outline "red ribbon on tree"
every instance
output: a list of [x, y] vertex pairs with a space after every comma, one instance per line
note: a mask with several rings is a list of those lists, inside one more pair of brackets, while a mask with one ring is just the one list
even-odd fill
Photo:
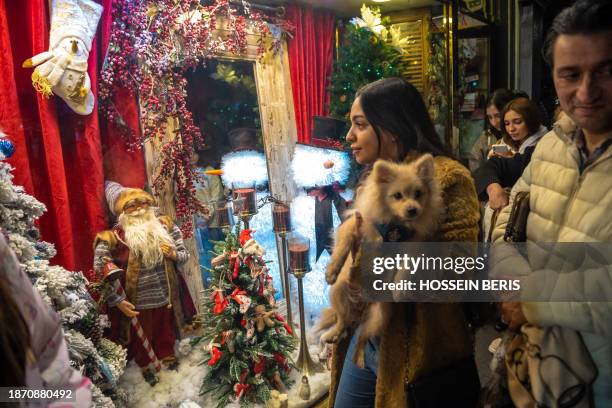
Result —
[[221, 290], [216, 290], [213, 296], [214, 302], [215, 300], [215, 305], [213, 309], [213, 313], [218, 315], [222, 313], [223, 311], [228, 305], [229, 304], [227, 300], [223, 295]]
[[238, 383], [234, 385], [234, 389], [236, 397], [239, 399], [250, 389], [251, 385], [249, 384]]
[[241, 290], [240, 288], [235, 288], [231, 295], [230, 294], [230, 298], [237, 302], [238, 304], [242, 304], [243, 303], [241, 299], [240, 300], [239, 295], [243, 295], [246, 296], [247, 294], [245, 290]]
[[267, 361], [265, 357], [260, 357], [260, 360], [256, 363], [255, 364], [253, 368], [253, 372], [256, 374], [260, 373], [264, 371], [266, 367]]
[[231, 277], [230, 275], [230, 280], [233, 284], [234, 279], [238, 278], [239, 275], [240, 259], [237, 252], [234, 252], [230, 254], [230, 267], [232, 264], [232, 260], [233, 262], [233, 271]]
[[244, 368], [241, 372], [240, 377], [240, 383], [245, 383], [247, 377], [249, 372], [248, 368]]
[[288, 359], [279, 353], [274, 353], [274, 359], [287, 373], [289, 370]]
[[283, 326], [287, 332], [289, 334], [293, 335], [293, 333], [292, 329], [285, 321], [283, 317], [279, 314], [275, 314], [275, 318], [283, 324]]
[[211, 348], [211, 352], [212, 356], [208, 363], [209, 366], [213, 366], [218, 362], [222, 355], [222, 353], [216, 346], [212, 346]]
[[221, 340], [220, 344], [223, 345], [224, 345], [228, 338], [233, 334], [232, 330], [227, 330], [223, 332], [222, 332], [221, 336]]

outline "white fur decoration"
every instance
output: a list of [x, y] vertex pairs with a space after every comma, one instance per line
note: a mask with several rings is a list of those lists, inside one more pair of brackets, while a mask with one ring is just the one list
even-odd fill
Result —
[[[341, 184], [345, 184], [348, 180], [350, 172], [350, 158], [348, 153], [331, 149], [297, 144], [295, 150], [294, 156], [291, 163], [291, 168], [292, 176], [298, 188], [309, 188], [330, 185], [337, 181]], [[328, 161], [333, 162], [333, 167], [328, 169], [323, 165]]]
[[268, 175], [265, 155], [263, 153], [251, 150], [244, 150], [246, 151], [232, 152], [223, 156], [221, 166], [221, 170], [223, 171], [222, 180], [225, 186], [229, 187], [233, 184], [249, 184], [254, 183], [258, 186], [263, 185], [268, 182]]

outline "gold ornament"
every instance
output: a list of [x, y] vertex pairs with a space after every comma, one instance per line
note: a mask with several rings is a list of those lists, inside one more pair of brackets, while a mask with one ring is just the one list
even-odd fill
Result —
[[311, 392], [308, 377], [306, 376], [302, 376], [301, 383], [299, 387], [298, 393], [299, 397], [303, 400], [309, 400]]

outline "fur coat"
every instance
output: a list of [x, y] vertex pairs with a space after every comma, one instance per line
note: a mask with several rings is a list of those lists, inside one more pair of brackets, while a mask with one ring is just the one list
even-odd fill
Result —
[[[412, 382], [422, 376], [467, 357], [473, 353], [473, 340], [464, 315], [463, 305], [459, 303], [394, 303], [392, 321], [381, 337], [375, 407], [380, 408], [407, 406], [404, 385]], [[434, 158], [435, 176], [442, 190], [446, 214], [437, 237], [438, 241], [459, 241], [476, 242], [478, 238], [479, 206], [473, 181], [468, 170], [456, 161], [446, 157], [440, 156]], [[340, 341], [333, 349], [329, 407], [333, 407], [343, 364], [350, 340], [350, 336]]]

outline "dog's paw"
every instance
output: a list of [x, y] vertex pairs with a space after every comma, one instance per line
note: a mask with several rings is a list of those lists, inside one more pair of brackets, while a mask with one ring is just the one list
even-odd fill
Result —
[[353, 360], [354, 364], [363, 369], [365, 365], [365, 353], [363, 348], [358, 348], [355, 352], [355, 353], [352, 360]]
[[338, 276], [338, 274], [334, 272], [336, 271], [330, 270], [332, 268], [328, 268], [328, 270], [325, 275], [326, 281], [329, 285], [333, 285], [336, 281]]
[[343, 332], [339, 333], [335, 330], [330, 330], [322, 335], [320, 339], [321, 343], [334, 344], [336, 343], [344, 337]]

